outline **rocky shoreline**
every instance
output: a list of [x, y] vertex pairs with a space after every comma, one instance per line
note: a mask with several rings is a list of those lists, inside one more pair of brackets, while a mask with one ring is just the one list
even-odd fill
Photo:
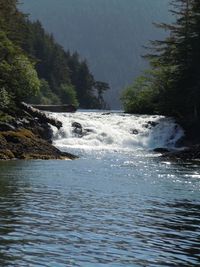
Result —
[[187, 147], [182, 150], [174, 151], [170, 151], [162, 153], [161, 152], [162, 156], [160, 157], [166, 158], [170, 160], [174, 160], [189, 161], [200, 161], [200, 144], [195, 144], [197, 145], [192, 145], [189, 147]]
[[15, 112], [9, 112], [10, 115], [6, 114], [6, 119], [0, 121], [0, 160], [25, 159], [25, 160], [34, 159], [40, 159], [45, 160], [56, 159], [60, 160], [67, 159], [76, 159], [77, 157], [69, 153], [63, 152], [58, 149], [52, 145], [52, 135], [53, 133], [50, 125], [53, 125], [58, 128], [58, 129], [62, 127], [62, 123], [54, 119], [47, 116], [43, 113], [23, 103]]
[[189, 161], [200, 161], [200, 144], [190, 144], [189, 146], [185, 144], [180, 148], [176, 150], [169, 150], [165, 148], [155, 148], [153, 151], [160, 154], [162, 158], [166, 158], [170, 160], [174, 160]]

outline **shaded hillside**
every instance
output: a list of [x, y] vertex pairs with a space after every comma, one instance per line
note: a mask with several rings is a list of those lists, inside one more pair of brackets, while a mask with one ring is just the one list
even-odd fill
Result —
[[112, 88], [109, 93], [108, 102], [112, 94], [112, 102], [110, 101], [111, 106], [115, 108], [119, 107], [119, 90], [128, 84], [145, 68], [146, 64], [139, 56], [144, 53], [143, 45], [147, 43], [149, 39], [163, 38], [166, 34], [152, 26], [152, 21], [169, 21], [168, 4], [168, 0], [78, 0], [24, 0], [23, 10], [31, 15], [32, 19], [40, 19], [43, 23], [46, 29], [54, 34], [56, 39], [60, 43], [67, 49], [73, 51], [77, 50], [81, 55], [87, 59], [92, 71], [97, 79], [106, 81], [110, 83]]

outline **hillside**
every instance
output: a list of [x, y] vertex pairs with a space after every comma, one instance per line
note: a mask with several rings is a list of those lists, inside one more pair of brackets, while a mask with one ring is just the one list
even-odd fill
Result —
[[143, 59], [139, 55], [146, 53], [142, 46], [146, 44], [150, 40], [163, 38], [165, 34], [154, 27], [151, 22], [169, 21], [170, 17], [168, 10], [168, 0], [78, 0], [23, 0], [24, 4], [20, 7], [27, 13], [29, 13], [31, 18], [41, 20], [44, 26], [48, 31], [53, 33], [57, 41], [63, 45], [65, 49], [76, 50], [80, 53], [82, 57], [86, 58], [93, 73], [96, 79], [108, 82], [112, 88], [107, 94], [107, 100], [112, 108], [120, 108], [119, 98], [120, 92], [123, 87], [132, 82], [135, 77], [147, 66]]

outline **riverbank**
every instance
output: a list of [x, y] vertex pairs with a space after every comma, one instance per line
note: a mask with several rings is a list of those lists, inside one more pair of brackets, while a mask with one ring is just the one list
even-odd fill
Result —
[[164, 158], [168, 158], [170, 160], [174, 160], [191, 161], [200, 161], [200, 144], [196, 144], [179, 151], [171, 151], [162, 153], [162, 157]]
[[70, 153], [62, 152], [58, 149], [52, 145], [52, 130], [50, 125], [53, 125], [58, 128], [58, 129], [62, 127], [62, 123], [54, 119], [50, 118], [43, 113], [24, 104], [19, 107], [21, 108], [17, 108], [6, 113], [6, 112], [0, 114], [0, 160], [23, 159], [27, 160], [32, 159], [40, 159], [44, 160], [55, 159], [61, 160], [66, 159], [73, 159], [78, 158]]

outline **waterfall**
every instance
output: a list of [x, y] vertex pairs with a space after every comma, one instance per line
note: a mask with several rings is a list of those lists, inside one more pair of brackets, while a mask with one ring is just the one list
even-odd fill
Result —
[[63, 123], [63, 127], [59, 130], [53, 127], [54, 135], [54, 144], [61, 148], [70, 148], [93, 149], [98, 150], [98, 149], [121, 150], [133, 150], [140, 149], [151, 150], [159, 147], [173, 149], [178, 141], [184, 134], [182, 129], [173, 119], [162, 116], [136, 115], [131, 115], [118, 112], [105, 113], [99, 112], [79, 112], [73, 113], [56, 113], [52, 114], [53, 117], [59, 120]]

